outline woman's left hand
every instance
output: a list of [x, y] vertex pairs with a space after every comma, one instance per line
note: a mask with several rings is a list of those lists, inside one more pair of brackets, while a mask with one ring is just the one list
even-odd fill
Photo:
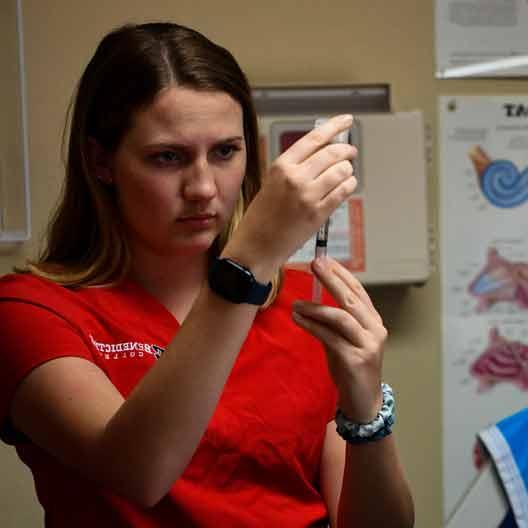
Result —
[[298, 301], [294, 303], [293, 317], [296, 323], [322, 342], [326, 350], [329, 370], [339, 393], [339, 407], [347, 418], [357, 423], [368, 423], [374, 419], [382, 406], [381, 378], [383, 346], [388, 334], [379, 315], [361, 284], [346, 268], [333, 259], [327, 257], [318, 259], [312, 262], [312, 271], [335, 300], [339, 307], [326, 306], [306, 301]]

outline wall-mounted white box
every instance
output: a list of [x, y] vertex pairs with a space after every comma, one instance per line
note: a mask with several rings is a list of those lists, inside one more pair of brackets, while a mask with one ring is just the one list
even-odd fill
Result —
[[[356, 113], [354, 133], [351, 140], [360, 148], [357, 168], [359, 184], [355, 194], [348, 204], [349, 232], [349, 255], [347, 259], [340, 258], [355, 274], [362, 283], [373, 285], [406, 283], [419, 284], [424, 283], [430, 275], [430, 255], [429, 224], [427, 204], [427, 179], [425, 129], [421, 111], [396, 113], [385, 112], [373, 113]], [[314, 120], [321, 114], [312, 113], [279, 115], [275, 114], [259, 116], [263, 149], [267, 154], [268, 164], [294, 141], [313, 128]], [[296, 266], [299, 258], [294, 256], [293, 261]]]

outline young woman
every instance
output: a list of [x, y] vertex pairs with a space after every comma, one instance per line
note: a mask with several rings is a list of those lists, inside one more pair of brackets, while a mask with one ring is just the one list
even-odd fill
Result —
[[389, 386], [381, 386], [382, 349], [387, 334], [379, 316], [357, 279], [331, 258], [313, 262], [313, 271], [329, 293], [324, 304], [309, 303], [312, 279], [307, 273], [281, 269], [290, 255], [310, 237], [357, 185], [349, 162], [357, 153], [353, 146], [329, 143], [334, 136], [351, 125], [351, 116], [337, 116], [301, 139], [280, 157], [261, 181], [256, 117], [247, 80], [230, 53], [194, 31], [174, 24], [154, 23], [118, 28], [103, 39], [79, 82], [71, 120], [66, 180], [62, 200], [50, 225], [47, 249], [26, 271], [0, 279], [0, 414], [2, 438], [15, 445], [20, 458], [31, 468], [48, 527], [166, 527], [171, 526], [274, 527], [312, 526], [407, 527], [413, 524], [412, 501], [391, 436], [392, 400]]

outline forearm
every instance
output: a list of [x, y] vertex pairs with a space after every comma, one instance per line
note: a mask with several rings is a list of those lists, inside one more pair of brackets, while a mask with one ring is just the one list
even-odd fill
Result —
[[393, 437], [389, 436], [381, 440], [357, 445], [347, 444], [345, 468], [338, 512], [338, 528], [344, 528], [358, 526], [366, 528], [383, 526], [385, 528], [411, 528], [414, 524], [414, 511], [412, 497], [399, 460]]
[[138, 385], [108, 423], [98, 450], [101, 471], [107, 470], [104, 480], [113, 488], [148, 505], [157, 502], [184, 471], [198, 444], [216, 407], [226, 381], [255, 316], [257, 307], [245, 304], [238, 305], [226, 302], [204, 287], [202, 293], [176, 336], [160, 359]]

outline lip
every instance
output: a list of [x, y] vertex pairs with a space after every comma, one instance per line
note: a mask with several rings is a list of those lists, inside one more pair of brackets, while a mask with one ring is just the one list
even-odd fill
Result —
[[179, 223], [190, 227], [197, 228], [204, 228], [209, 226], [216, 220], [217, 216], [216, 214], [199, 214], [195, 215], [192, 215], [180, 217], [178, 220]]
[[212, 213], [202, 213], [204, 214], [199, 214], [183, 216], [179, 218], [179, 221], [198, 220], [210, 219], [216, 217], [216, 214]]

